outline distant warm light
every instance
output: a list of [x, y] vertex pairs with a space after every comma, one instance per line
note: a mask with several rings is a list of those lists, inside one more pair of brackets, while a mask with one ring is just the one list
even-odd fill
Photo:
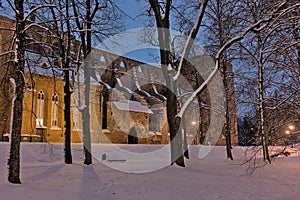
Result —
[[191, 124], [192, 125], [196, 125], [198, 123], [196, 121], [192, 121]]
[[291, 130], [294, 130], [295, 128], [295, 126], [293, 125], [289, 125], [289, 127], [287, 127]]
[[290, 131], [288, 130], [285, 131], [286, 134], [290, 134]]

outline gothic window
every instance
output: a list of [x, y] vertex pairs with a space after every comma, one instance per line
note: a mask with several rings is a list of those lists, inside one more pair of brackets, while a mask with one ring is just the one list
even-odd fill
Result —
[[52, 55], [56, 57], [56, 58], [60, 58], [61, 57], [60, 42], [58, 40], [54, 40], [54, 42], [52, 44]]
[[142, 68], [139, 66], [137, 70], [139, 73], [142, 73]]
[[51, 126], [58, 126], [58, 103], [59, 99], [57, 94], [55, 92], [52, 97], [52, 104], [51, 119]]
[[100, 62], [101, 62], [105, 63], [106, 61], [105, 57], [102, 55], [100, 57]]
[[122, 68], [125, 68], [125, 65], [123, 61], [121, 61], [119, 66]]
[[45, 93], [44, 95], [43, 91], [40, 91], [37, 95], [37, 110], [36, 114], [37, 120], [37, 125], [39, 126], [43, 126], [44, 112], [44, 105]]
[[78, 98], [75, 96], [74, 95], [73, 102], [73, 106], [74, 104], [73, 109], [73, 128], [76, 129], [80, 129], [79, 122], [80, 118], [80, 114], [78, 109], [76, 105], [78, 104]]

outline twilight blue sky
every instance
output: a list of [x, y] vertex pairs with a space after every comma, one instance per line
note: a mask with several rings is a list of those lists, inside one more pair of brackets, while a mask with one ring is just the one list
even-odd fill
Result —
[[[148, 24], [148, 20], [147, 16], [145, 16], [147, 8], [151, 5], [144, 0], [119, 0], [118, 3], [118, 8], [122, 11], [124, 16], [125, 16], [122, 22], [124, 26], [124, 30], [130, 30], [144, 27]], [[137, 50], [127, 53], [123, 56], [127, 57], [143, 62], [148, 63], [152, 63], [157, 62], [157, 56], [159, 56], [159, 53], [157, 49], [156, 50], [152, 49], [144, 49], [142, 50]], [[153, 58], [156, 57], [155, 59]]]
[[126, 27], [126, 29], [130, 29], [144, 27], [145, 25], [145, 16], [141, 16], [141, 14], [145, 14], [146, 12], [146, 10], [149, 5], [143, 0], [120, 0], [120, 2], [118, 5], [121, 10], [129, 16], [123, 21], [125, 22], [123, 22]]

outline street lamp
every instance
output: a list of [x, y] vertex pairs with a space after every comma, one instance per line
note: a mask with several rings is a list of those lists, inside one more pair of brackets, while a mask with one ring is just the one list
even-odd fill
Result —
[[[291, 142], [292, 137], [291, 139], [292, 135], [291, 135], [294, 130], [295, 130], [295, 126], [291, 124], [290, 126], [289, 124], [287, 131], [286, 129], [285, 133], [288, 137], [288, 141], [289, 139]], [[293, 148], [293, 144], [292, 142], [292, 146]]]
[[295, 128], [295, 126], [294, 125], [290, 125], [287, 127], [291, 130], [294, 130]]

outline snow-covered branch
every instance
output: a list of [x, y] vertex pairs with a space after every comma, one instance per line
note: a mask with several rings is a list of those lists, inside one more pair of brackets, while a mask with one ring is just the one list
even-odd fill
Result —
[[7, 52], [0, 53], [0, 57], [10, 54], [14, 54], [16, 52], [14, 51], [5, 51]]
[[30, 10], [28, 14], [24, 17], [24, 21], [28, 20], [28, 18], [32, 15], [34, 15], [36, 11], [42, 8], [49, 7], [47, 8], [53, 7], [51, 8], [57, 7], [56, 5], [52, 4], [42, 4], [40, 5], [35, 7]]
[[198, 13], [198, 15], [195, 22], [194, 21], [194, 25], [190, 31], [189, 35], [184, 47], [179, 64], [177, 73], [174, 75], [173, 80], [174, 81], [175, 81], [179, 78], [184, 60], [185, 59], [186, 59], [189, 53], [196, 36], [200, 27], [205, 11], [206, 6], [208, 2], [208, 0], [204, 0], [202, 3]]
[[183, 105], [181, 109], [177, 115], [181, 119], [189, 105], [204, 88], [214, 77], [217, 73], [219, 69], [220, 63], [220, 57], [230, 46], [239, 41], [243, 39], [249, 32], [254, 31], [255, 31], [256, 28], [261, 26], [261, 24], [270, 22], [278, 12], [285, 4], [286, 6], [287, 1], [282, 2], [284, 3], [279, 4], [279, 5], [269, 16], [269, 17], [259, 20], [255, 23], [248, 27], [239, 35], [231, 39], [224, 44], [219, 50], [216, 55], [215, 59], [216, 61], [215, 66], [213, 70], [209, 76], [193, 93], [187, 100]]
[[27, 32], [26, 31], [33, 27], [37, 27], [46, 30], [44, 31], [48, 31], [50, 29], [42, 25], [35, 23], [31, 23], [33, 24], [29, 24], [29, 25], [25, 27], [23, 32]]
[[298, 90], [297, 90], [292, 93], [287, 97], [281, 101], [276, 105], [272, 107], [265, 107], [271, 110], [275, 110], [276, 109], [282, 105], [290, 99], [293, 95], [297, 94], [300, 90], [299, 88]]

